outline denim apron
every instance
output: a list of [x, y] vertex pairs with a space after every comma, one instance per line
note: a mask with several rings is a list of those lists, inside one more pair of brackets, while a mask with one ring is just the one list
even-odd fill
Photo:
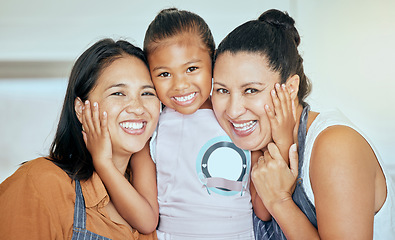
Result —
[[84, 199], [81, 188], [79, 180], [76, 180], [76, 198], [75, 203], [74, 216], [73, 231], [72, 240], [89, 240], [87, 239], [97, 240], [95, 239], [105, 240], [110, 239], [91, 232], [86, 229], [86, 212]]
[[[317, 225], [316, 213], [314, 205], [311, 203], [306, 194], [302, 184], [303, 180], [301, 177], [301, 170], [303, 163], [305, 143], [306, 136], [307, 130], [307, 125], [308, 113], [310, 109], [309, 105], [305, 105], [300, 120], [298, 132], [298, 141], [299, 145], [298, 150], [299, 157], [298, 159], [299, 163], [298, 168], [298, 178], [294, 192], [292, 198], [295, 203], [307, 217], [316, 229]], [[263, 221], [257, 217], [254, 212], [253, 217], [254, 231], [256, 240], [271, 240], [280, 239], [282, 240], [286, 238], [280, 227], [273, 217], [271, 221]], [[298, 224], [296, 223], [289, 223], [292, 224]]]

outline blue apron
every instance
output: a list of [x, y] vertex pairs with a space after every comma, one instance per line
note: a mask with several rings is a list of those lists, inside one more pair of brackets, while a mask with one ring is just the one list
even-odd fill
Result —
[[81, 188], [79, 180], [76, 180], [76, 198], [75, 203], [74, 216], [73, 231], [72, 240], [86, 240], [90, 239], [95, 240], [99, 239], [100, 240], [105, 240], [110, 239], [91, 232], [86, 229], [86, 212], [84, 199]]
[[[299, 156], [298, 179], [292, 198], [295, 203], [307, 217], [316, 229], [317, 227], [317, 221], [315, 208], [308, 198], [306, 194], [302, 184], [303, 180], [301, 177], [301, 169], [303, 165], [304, 150], [305, 146], [305, 141], [307, 130], [307, 125], [308, 113], [310, 109], [309, 105], [306, 105], [303, 110], [300, 121], [298, 132], [298, 144], [299, 142], [298, 152]], [[254, 231], [256, 240], [273, 240], [278, 239], [285, 240], [286, 238], [280, 227], [273, 217], [271, 221], [263, 221], [257, 217], [254, 212], [253, 217]]]

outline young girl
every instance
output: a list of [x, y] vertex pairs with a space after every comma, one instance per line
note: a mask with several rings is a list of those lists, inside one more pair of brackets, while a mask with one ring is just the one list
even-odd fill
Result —
[[[151, 23], [147, 30], [144, 42], [144, 49], [149, 63], [151, 76], [159, 98], [165, 106], [161, 114], [157, 131], [149, 145], [132, 157], [133, 161], [142, 161], [151, 157], [156, 164], [157, 172], [159, 210], [160, 218], [157, 233], [159, 239], [254, 239], [252, 217], [251, 196], [249, 190], [249, 177], [251, 162], [251, 152], [242, 150], [234, 145], [218, 123], [213, 112], [210, 97], [212, 78], [212, 69], [215, 44], [210, 29], [203, 19], [196, 14], [171, 8], [162, 10]], [[124, 213], [123, 218], [129, 219], [127, 190], [125, 189], [116, 194], [125, 204], [115, 206]], [[234, 121], [235, 131], [251, 129], [253, 124], [240, 124]], [[285, 149], [289, 148], [292, 142], [287, 142]], [[287, 136], [292, 136], [292, 129]]]

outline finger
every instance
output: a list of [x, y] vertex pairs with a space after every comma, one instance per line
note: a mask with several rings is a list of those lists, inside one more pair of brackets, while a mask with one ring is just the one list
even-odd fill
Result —
[[101, 132], [106, 136], [110, 135], [109, 134], [107, 123], [108, 123], [107, 112], [104, 111], [102, 115], [101, 121], [100, 126], [101, 124]]
[[284, 83], [282, 86], [284, 94], [285, 100], [286, 111], [287, 113], [291, 113], [292, 111], [292, 101], [289, 90]]
[[92, 123], [95, 131], [99, 133], [100, 133], [101, 127], [100, 128], [101, 123], [100, 125], [100, 120], [99, 107], [97, 102], [95, 102], [93, 103], [92, 116]]
[[87, 132], [88, 133], [94, 130], [94, 126], [92, 120], [92, 113], [89, 100], [85, 101], [85, 111], [83, 111], [83, 116], [85, 120], [85, 126], [84, 124], [85, 132]]
[[85, 131], [85, 133], [89, 130], [88, 128], [87, 121], [85, 115], [86, 117], [86, 108], [84, 103], [84, 106], [82, 108], [82, 129], [84, 133]]
[[268, 148], [269, 153], [272, 159], [276, 160], [280, 160], [283, 161], [283, 159], [279, 150], [276, 144], [272, 143], [269, 143], [267, 148]]
[[280, 107], [279, 105], [279, 110], [281, 110], [283, 116], [288, 116], [286, 115], [288, 112], [288, 107], [285, 94], [285, 86], [283, 83], [280, 88], [280, 86], [276, 86], [277, 93], [278, 99], [279, 97], [279, 101]]
[[277, 118], [281, 118], [282, 116], [283, 110], [282, 112], [281, 106], [280, 99], [279, 99], [277, 94], [279, 93], [280, 89], [280, 84], [278, 83], [275, 84], [275, 89], [274, 89], [271, 91], [271, 95], [274, 107], [274, 112]]
[[290, 167], [291, 171], [296, 179], [298, 175], [298, 157], [297, 146], [298, 145], [294, 144], [292, 145], [291, 146], [289, 152], [290, 163]]
[[273, 160], [273, 159], [269, 151], [267, 149], [264, 153], [263, 160], [263, 161], [261, 162], [266, 163], [270, 161]]
[[277, 127], [277, 120], [275, 114], [271, 109], [269, 106], [269, 105], [266, 104], [265, 106], [265, 110], [269, 120], [270, 124], [272, 127], [273, 129], [276, 125]]

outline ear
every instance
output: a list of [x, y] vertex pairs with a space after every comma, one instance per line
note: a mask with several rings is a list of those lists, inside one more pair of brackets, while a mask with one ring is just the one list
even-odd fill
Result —
[[287, 87], [290, 93], [291, 99], [293, 100], [297, 100], [298, 96], [299, 85], [300, 79], [298, 75], [296, 74], [287, 79], [286, 83], [286, 87]]
[[84, 105], [84, 104], [80, 98], [78, 97], [75, 99], [74, 106], [76, 114], [77, 117], [80, 122], [81, 124], [82, 122], [82, 109]]

